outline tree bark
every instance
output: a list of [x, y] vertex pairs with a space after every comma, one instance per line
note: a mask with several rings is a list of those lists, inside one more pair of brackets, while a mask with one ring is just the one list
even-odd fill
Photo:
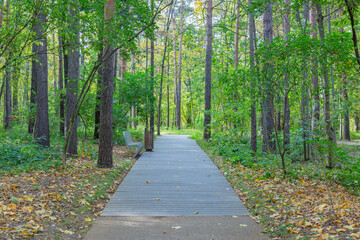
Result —
[[[312, 61], [312, 82], [311, 80], [313, 91], [313, 102], [314, 100], [313, 109], [313, 119], [312, 128], [314, 132], [317, 128], [320, 117], [320, 112], [319, 91], [319, 87], [317, 69], [317, 57], [318, 56], [314, 55]], [[312, 5], [310, 12], [310, 16], [311, 30], [310, 36], [315, 39], [317, 38], [316, 19], [316, 12], [315, 5]]]
[[[16, 115], [16, 111], [18, 110], [18, 99], [19, 83], [20, 71], [18, 67], [16, 66], [13, 68], [13, 72], [14, 78], [13, 76], [13, 81], [12, 104], [12, 110]], [[17, 66], [17, 63], [15, 63], [16, 64]]]
[[[256, 81], [254, 77], [255, 56], [254, 43], [254, 27], [255, 29], [254, 22], [254, 18], [253, 13], [251, 10], [249, 13], [249, 42], [250, 60], [251, 82], [251, 97], [252, 101], [251, 106], [251, 145], [252, 155], [254, 156], [257, 151], [257, 126], [256, 107], [255, 95], [256, 87]], [[249, 9], [252, 5], [252, 0], [248, 0]]]
[[[264, 132], [263, 130], [264, 135], [263, 139], [264, 145], [267, 151], [274, 153], [276, 149], [274, 138], [274, 128], [273, 111], [274, 113], [273, 106], [273, 96], [271, 86], [271, 78], [272, 66], [268, 63], [264, 65], [266, 74], [265, 79], [264, 94], [265, 96], [263, 100], [263, 116]], [[265, 45], [269, 45], [271, 43], [273, 36], [272, 10], [272, 3], [267, 3], [266, 10], [263, 17], [263, 32]]]
[[[284, 121], [285, 119], [284, 126], [284, 145], [286, 149], [288, 149], [290, 144], [290, 113], [289, 98], [288, 96], [289, 92], [288, 79], [288, 75], [287, 72], [284, 76], [285, 87], [284, 106]], [[286, 41], [290, 40], [288, 35], [290, 32], [290, 0], [285, 0], [286, 10], [286, 12], [284, 18], [284, 31], [285, 41]], [[289, 58], [288, 61], [289, 63]]]
[[349, 109], [348, 93], [347, 88], [347, 76], [345, 72], [341, 75], [343, 75], [343, 93], [345, 110], [344, 111], [344, 121], [343, 136], [344, 140], [350, 141], [351, 140], [350, 135], [350, 128]]
[[[323, 56], [323, 63], [324, 61], [322, 68], [323, 72], [324, 88], [324, 115], [326, 128], [326, 132], [328, 140], [330, 143], [328, 147], [329, 151], [328, 156], [328, 163], [327, 163], [330, 168], [334, 167], [333, 157], [333, 153], [332, 152], [333, 148], [332, 144], [334, 143], [334, 132], [332, 126], [330, 112], [330, 90], [329, 92], [330, 87], [328, 75], [328, 69], [326, 65], [327, 59], [327, 57], [325, 53]], [[321, 4], [316, 4], [317, 15], [317, 19], [319, 32], [320, 41], [323, 43], [325, 39], [325, 35], [324, 31], [323, 20], [324, 18], [322, 12]]]
[[178, 127], [177, 123], [177, 110], [176, 112], [178, 101], [177, 99], [178, 95], [178, 74], [178, 69], [177, 58], [176, 35], [176, 27], [175, 20], [175, 16], [174, 14], [172, 19], [174, 35], [173, 37], [174, 53], [174, 94], [175, 112], [175, 126]]
[[[80, 76], [79, 61], [80, 63], [79, 42], [79, 34], [78, 27], [77, 8], [74, 4], [70, 4], [71, 28], [73, 32], [72, 37], [71, 36], [72, 41], [69, 46], [68, 65], [68, 82], [66, 88], [66, 103], [65, 108], [66, 112], [65, 118], [66, 116], [65, 124], [66, 132], [69, 131], [70, 124], [70, 120], [74, 111], [75, 106], [77, 101], [77, 96], [78, 80]], [[70, 138], [70, 142], [68, 150], [68, 155], [77, 155], [77, 121], [75, 120], [73, 127], [72, 133]]]
[[11, 68], [7, 63], [6, 70], [5, 75], [6, 73], [5, 82], [5, 93], [4, 98], [5, 96], [4, 103], [4, 128], [6, 129], [10, 128], [11, 120], [12, 109], [11, 100], [11, 83], [10, 85], [11, 79]]
[[359, 132], [360, 128], [360, 118], [358, 114], [356, 114], [355, 117], [355, 128], [356, 132]]
[[206, 61], [205, 70], [205, 101], [204, 124], [204, 131], [203, 138], [207, 140], [211, 139], [211, 112], [210, 114], [211, 108], [211, 79], [212, 57], [212, 18], [213, 4], [212, 0], [208, 0], [207, 5], [206, 31], [207, 42], [206, 49], [206, 56], [205, 63]]
[[37, 46], [34, 42], [32, 45], [32, 53], [35, 55], [32, 57], [31, 68], [31, 83], [30, 102], [29, 116], [28, 129], [28, 133], [32, 134], [34, 131], [35, 121], [36, 93], [37, 89], [36, 78], [36, 64], [37, 66], [36, 58], [35, 56], [37, 51], [36, 48]]
[[[96, 97], [95, 109], [94, 122], [94, 139], [99, 139], [99, 135], [100, 117], [100, 106], [101, 98], [102, 74], [103, 68], [104, 67], [100, 66], [97, 72], [97, 78]], [[101, 42], [100, 51], [98, 54], [98, 62], [100, 62], [102, 58], [103, 50], [103, 46], [102, 41], [103, 43], [103, 38], [100, 34], [99, 36], [99, 41]], [[119, 75], [122, 76], [122, 74]]]
[[[99, 144], [98, 163], [97, 162], [98, 167], [103, 168], [112, 168], [113, 166], [113, 110], [113, 91], [114, 69], [114, 55], [112, 54], [114, 49], [108, 42], [108, 39], [105, 38], [104, 56], [106, 60], [103, 66], [102, 80], [101, 93], [100, 116], [101, 116], [100, 121]], [[107, 0], [107, 1], [104, 7], [104, 17], [106, 24], [106, 29], [109, 31], [111, 28], [111, 20], [115, 12], [115, 5], [114, 0]]]
[[183, 29], [183, 14], [184, 4], [184, 0], [181, 0], [180, 20], [180, 30], [179, 49], [179, 59], [178, 78], [177, 95], [176, 114], [176, 119], [178, 130], [182, 129], [181, 128], [181, 91], [182, 71], [182, 49]]
[[[161, 121], [161, 106], [162, 102], [163, 90], [162, 92], [163, 87], [164, 69], [165, 65], [166, 53], [168, 45], [168, 35], [166, 35], [165, 39], [163, 55], [161, 67], [161, 71], [160, 88], [159, 97], [157, 117], [157, 135], [160, 135]], [[166, 25], [164, 28], [165, 32], [169, 32], [170, 22], [172, 7], [169, 11], [169, 13]], [[180, 66], [182, 64], [179, 64], [179, 68]], [[180, 58], [179, 56], [179, 60], [180, 62]]]
[[[63, 51], [62, 46], [60, 46], [59, 49], [59, 58], [58, 60], [59, 64], [58, 83], [60, 98], [59, 106], [60, 128], [60, 135], [63, 136], [64, 136], [65, 130], [65, 124], [64, 119], [65, 114], [64, 113], [65, 109], [64, 105], [65, 101], [65, 96], [63, 92], [64, 85], [63, 68]], [[63, 42], [60, 35], [59, 36], [59, 44], [62, 45], [64, 43]]]
[[50, 140], [48, 108], [48, 74], [47, 51], [47, 38], [44, 32], [43, 26], [45, 25], [46, 19], [44, 14], [41, 12], [37, 15], [38, 21], [36, 24], [36, 35], [39, 40], [40, 44], [36, 48], [36, 54], [37, 62], [35, 71], [37, 87], [36, 99], [37, 105], [37, 110], [35, 126], [34, 136], [37, 140], [38, 144], [44, 147], [46, 146], [50, 146]]

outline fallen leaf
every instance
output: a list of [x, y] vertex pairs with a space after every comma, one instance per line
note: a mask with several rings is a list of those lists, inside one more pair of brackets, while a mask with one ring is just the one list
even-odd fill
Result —
[[59, 228], [59, 231], [65, 234], [71, 235], [75, 233], [73, 232], [68, 230], [64, 230]]
[[247, 225], [245, 224], [241, 224], [240, 223], [239, 228], [247, 227]]
[[90, 218], [85, 218], [86, 223], [87, 222], [91, 222], [93, 220]]
[[197, 211], [195, 212], [193, 213], [195, 214], [199, 214], [199, 212]]

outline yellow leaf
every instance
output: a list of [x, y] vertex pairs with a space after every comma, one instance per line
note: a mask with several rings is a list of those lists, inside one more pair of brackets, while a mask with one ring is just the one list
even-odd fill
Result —
[[195, 212], [193, 213], [195, 214], [199, 214], [199, 212], [197, 211]]
[[76, 214], [74, 212], [70, 211], [70, 214], [74, 216], [76, 216]]
[[161, 199], [159, 198], [155, 198], [156, 201], [159, 201]]
[[12, 210], [16, 210], [17, 207], [15, 203], [12, 203], [9, 208]]
[[75, 233], [73, 232], [68, 230], [64, 230], [59, 228], [59, 231], [65, 234], [71, 235]]
[[146, 181], [147, 184], [151, 183], [151, 181]]
[[350, 236], [355, 239], [360, 239], [360, 232], [356, 233], [351, 233]]
[[85, 218], [86, 223], [87, 222], [91, 222], [93, 220], [90, 218]]

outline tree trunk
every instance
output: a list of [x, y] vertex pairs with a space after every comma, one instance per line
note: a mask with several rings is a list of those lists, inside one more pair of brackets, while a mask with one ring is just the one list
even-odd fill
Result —
[[178, 75], [177, 55], [176, 38], [176, 28], [175, 19], [175, 15], [173, 15], [172, 21], [173, 25], [174, 37], [173, 36], [174, 54], [174, 101], [176, 109], [175, 109], [175, 126], [178, 127], [177, 123], [179, 123], [176, 121], [177, 119], [177, 110], [176, 112], [178, 102], [177, 98], [178, 86], [178, 79], [177, 81]]
[[206, 51], [206, 56], [205, 63], [206, 61], [205, 70], [205, 101], [204, 124], [204, 132], [203, 137], [207, 140], [211, 138], [211, 112], [210, 114], [211, 108], [211, 78], [212, 56], [212, 18], [213, 4], [212, 0], [208, 0], [207, 5], [206, 31], [207, 40]]
[[36, 36], [40, 43], [36, 48], [36, 56], [37, 60], [35, 72], [36, 77], [37, 89], [36, 95], [37, 109], [34, 136], [38, 143], [39, 144], [44, 147], [46, 146], [50, 146], [49, 118], [48, 113], [48, 74], [47, 51], [47, 38], [44, 32], [43, 26], [45, 25], [46, 19], [44, 14], [41, 12], [37, 15], [38, 21], [36, 24]]
[[360, 118], [358, 114], [356, 114], [355, 117], [355, 128], [356, 132], [359, 132], [360, 128]]
[[[263, 100], [263, 115], [264, 133], [263, 140], [266, 150], [272, 153], [274, 153], [276, 149], [274, 138], [274, 127], [273, 112], [274, 114], [273, 105], [273, 96], [271, 87], [272, 67], [268, 62], [265, 66], [266, 77], [265, 75], [264, 94], [265, 96]], [[273, 35], [272, 12], [272, 3], [267, 3], [266, 10], [263, 17], [263, 32], [265, 45], [271, 43]]]
[[[79, 44], [78, 20], [77, 15], [77, 6], [70, 4], [71, 26], [72, 30], [76, 32], [71, 36], [72, 42], [70, 42], [69, 52], [68, 59], [68, 82], [66, 88], [66, 106], [65, 104], [66, 115], [65, 124], [66, 132], [69, 131], [70, 124], [70, 120], [74, 111], [75, 106], [77, 101], [77, 96], [78, 80], [80, 76], [79, 61], [80, 63]], [[70, 140], [68, 151], [68, 155], [77, 155], [77, 121], [75, 120]]]
[[11, 100], [11, 86], [10, 81], [11, 83], [11, 67], [6, 64], [7, 65], [6, 68], [5, 86], [4, 105], [4, 128], [6, 129], [10, 128], [11, 120], [12, 109]]
[[[251, 106], [251, 145], [252, 155], [254, 156], [257, 151], [257, 126], [256, 107], [255, 97], [256, 85], [256, 81], [254, 77], [255, 55], [254, 44], [254, 27], [255, 29], [254, 22], [254, 18], [253, 13], [251, 10], [249, 13], [249, 41], [250, 59], [251, 81], [251, 97], [252, 101]], [[249, 9], [252, 5], [252, 0], [248, 0]]]
[[[101, 98], [102, 74], [103, 68], [104, 67], [100, 66], [97, 72], [97, 81], [96, 94], [95, 113], [95, 119], [94, 125], [95, 123], [94, 130], [94, 139], [99, 139], [99, 135], [100, 117], [100, 106]], [[101, 41], [100, 51], [98, 54], [98, 61], [99, 63], [102, 59], [103, 50], [103, 46], [102, 42], [103, 40], [102, 36], [99, 37], [100, 43]], [[120, 77], [122, 75], [121, 73]]]
[[[58, 82], [60, 97], [59, 109], [60, 113], [60, 135], [63, 136], [64, 136], [65, 130], [65, 125], [64, 118], [65, 114], [64, 113], [65, 109], [64, 106], [65, 100], [65, 96], [63, 92], [64, 85], [63, 68], [63, 52], [62, 47], [63, 46], [59, 47], [59, 57], [58, 62], [59, 60], [59, 67]], [[63, 42], [60, 35], [59, 36], [59, 44], [61, 45], [64, 43]]]
[[[12, 97], [13, 95], [12, 102], [12, 112], [13, 110], [16, 115], [16, 112], [18, 108], [18, 87], [19, 83], [20, 71], [18, 67], [16, 66], [13, 69], [13, 76], [14, 74], [13, 81], [13, 90]], [[16, 64], [17, 66], [17, 63], [15, 63]]]
[[[312, 128], [315, 132], [318, 127], [318, 123], [320, 118], [320, 112], [319, 91], [319, 87], [317, 69], [317, 57], [315, 54], [312, 59], [312, 82], [311, 80], [313, 91], [313, 102], [314, 100], [313, 107], [313, 119]], [[316, 10], [314, 4], [311, 8], [310, 13], [311, 32], [310, 34], [311, 38], [317, 38], [316, 21]]]
[[[288, 95], [289, 93], [288, 78], [288, 74], [286, 73], [284, 77], [285, 86], [284, 107], [284, 111], [283, 109], [284, 115], [284, 121], [285, 119], [284, 126], [284, 133], [283, 131], [284, 137], [284, 146], [287, 150], [288, 149], [290, 144], [290, 112], [289, 99]], [[288, 41], [289, 39], [288, 35], [290, 32], [290, 0], [285, 0], [286, 10], [286, 12], [284, 18], [284, 32], [285, 40]], [[289, 58], [288, 61], [289, 63]]]
[[170, 52], [168, 52], [168, 58], [167, 56], [168, 61], [167, 72], [167, 129], [169, 129], [170, 123], [170, 96], [169, 81], [170, 65]]
[[[327, 59], [327, 57], [325, 53], [323, 56], [323, 61], [324, 63], [322, 67], [323, 72], [324, 88], [324, 115], [326, 128], [326, 132], [328, 139], [328, 141], [332, 144], [330, 144], [328, 148], [329, 149], [328, 158], [328, 163], [327, 163], [330, 168], [334, 167], [332, 148], [333, 149], [332, 143], [334, 143], [334, 132], [332, 126], [330, 114], [330, 90], [329, 92], [330, 87], [328, 75], [328, 69], [326, 65]], [[325, 39], [325, 35], [324, 31], [323, 20], [324, 18], [322, 14], [321, 4], [316, 4], [317, 16], [318, 25], [320, 41], [323, 43]]]
[[176, 119], [178, 130], [182, 129], [181, 128], [181, 93], [182, 67], [182, 48], [183, 28], [183, 16], [184, 0], [181, 0], [180, 20], [180, 30], [179, 49], [179, 59], [178, 78], [177, 95], [176, 114]]
[[[161, 69], [160, 89], [159, 96], [158, 108], [157, 125], [157, 135], [160, 135], [161, 119], [161, 106], [162, 102], [163, 90], [162, 92], [163, 87], [164, 69], [165, 65], [166, 53], [168, 45], [168, 35], [166, 35], [165, 39], [163, 56], [162, 60]], [[169, 32], [170, 22], [172, 7], [169, 11], [169, 13], [166, 25], [164, 30], [166, 31], [164, 32]], [[180, 56], [179, 59], [180, 61]], [[180, 63], [179, 66], [180, 68]]]
[[37, 51], [37, 49], [36, 51], [37, 46], [34, 42], [32, 45], [32, 52], [34, 55], [32, 58], [32, 60], [31, 65], [32, 63], [31, 70], [31, 83], [30, 102], [29, 116], [28, 129], [28, 133], [32, 134], [34, 131], [35, 120], [36, 94], [37, 89], [36, 76], [36, 66], [37, 64], [35, 55]]
[[346, 73], [343, 73], [343, 93], [345, 110], [344, 111], [344, 125], [343, 132], [344, 132], [343, 136], [344, 140], [350, 141], [350, 128], [349, 109], [348, 93], [347, 88], [347, 77]]
[[[97, 165], [101, 168], [112, 168], [113, 166], [113, 101], [113, 91], [114, 69], [114, 57], [113, 52], [114, 48], [108, 43], [108, 39], [105, 38], [104, 56], [106, 60], [103, 65], [102, 82], [101, 90], [100, 119], [99, 146], [98, 161]], [[111, 28], [111, 20], [115, 12], [115, 5], [114, 0], [107, 0], [107, 1], [104, 7], [104, 18], [106, 22], [106, 28], [109, 32]]]

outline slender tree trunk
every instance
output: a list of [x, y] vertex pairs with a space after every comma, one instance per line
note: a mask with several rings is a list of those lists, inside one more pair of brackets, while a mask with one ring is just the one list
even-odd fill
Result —
[[36, 51], [37, 46], [34, 42], [32, 45], [32, 52], [34, 55], [33, 59], [32, 57], [31, 68], [31, 83], [30, 102], [29, 116], [28, 129], [28, 133], [32, 134], [34, 131], [35, 119], [36, 99], [37, 84], [36, 83], [36, 66], [37, 64], [35, 55], [37, 51], [37, 49]]
[[168, 52], [168, 58], [167, 56], [168, 61], [167, 72], [167, 129], [169, 129], [170, 123], [170, 96], [169, 81], [170, 65], [170, 52]]
[[[326, 65], [327, 59], [326, 54], [324, 54], [323, 57], [323, 67], [322, 65], [324, 84], [324, 113], [326, 129], [326, 133], [328, 138], [328, 141], [331, 143], [334, 143], [334, 132], [332, 126], [330, 114], [330, 85], [328, 75], [328, 69]], [[323, 22], [324, 18], [322, 14], [321, 4], [316, 4], [317, 16], [318, 25], [320, 41], [324, 43], [325, 37]], [[328, 159], [328, 167], [332, 168], [333, 166], [334, 168], [333, 155], [332, 151], [334, 147], [330, 144], [328, 148], [329, 148]]]
[[[65, 130], [64, 113], [65, 111], [64, 106], [65, 100], [65, 96], [63, 92], [64, 85], [63, 72], [63, 52], [62, 47], [59, 47], [59, 57], [58, 62], [59, 68], [58, 79], [58, 83], [60, 98], [59, 109], [60, 113], [60, 135], [63, 136], [64, 136]], [[63, 42], [60, 35], [59, 36], [59, 44], [61, 45], [64, 43]]]
[[351, 21], [352, 37], [353, 43], [355, 56], [358, 64], [360, 67], [360, 55], [358, 45], [357, 35], [355, 30], [356, 26], [355, 20], [354, 13], [356, 10], [356, 8], [355, 1], [347, 0], [345, 0], [345, 2], [349, 15], [350, 23]]
[[[103, 66], [101, 94], [100, 117], [99, 146], [98, 163], [98, 167], [103, 168], [113, 168], [113, 91], [114, 69], [114, 57], [113, 52], [114, 48], [108, 43], [108, 39], [105, 38], [104, 56], [106, 60]], [[107, 1], [104, 7], [104, 18], [106, 22], [106, 28], [108, 32], [111, 28], [111, 24], [113, 16], [115, 12], [115, 5], [114, 0], [107, 0]]]
[[[350, 128], [349, 109], [348, 93], [347, 84], [347, 75], [345, 70], [342, 74], [343, 85], [342, 86], [343, 90], [344, 104], [345, 107], [344, 112], [344, 123], [343, 132], [344, 132], [343, 136], [344, 140], [350, 141], [351, 140], [350, 135]], [[344, 32], [344, 28], [342, 26], [340, 29], [340, 32]], [[343, 14], [342, 10], [340, 13], [340, 16], [344, 15]], [[329, 18], [329, 23], [330, 25], [330, 16]], [[329, 32], [331, 30], [329, 25]], [[332, 97], [335, 99], [335, 96]]]
[[[312, 126], [314, 132], [318, 127], [318, 123], [320, 118], [320, 112], [319, 91], [319, 87], [317, 69], [317, 57], [318, 56], [314, 55], [312, 61], [312, 82], [311, 80], [313, 91], [313, 102], [314, 100], [313, 107], [313, 122]], [[315, 6], [314, 4], [311, 8], [310, 13], [311, 33], [311, 38], [317, 39], [316, 18], [316, 11]]]
[[181, 0], [180, 20], [180, 30], [179, 49], [179, 59], [178, 78], [177, 95], [176, 114], [176, 118], [178, 130], [182, 129], [181, 128], [181, 91], [182, 71], [182, 48], [183, 28], [183, 16], [184, 0]]
[[[163, 90], [162, 92], [163, 87], [164, 69], [165, 65], [166, 53], [168, 45], [168, 36], [166, 35], [165, 39], [163, 55], [161, 67], [161, 74], [160, 85], [159, 100], [158, 104], [157, 123], [157, 135], [160, 135], [161, 119], [161, 109]], [[169, 32], [170, 22], [171, 15], [172, 11], [172, 9], [170, 9], [166, 25], [164, 30], [166, 31], [164, 32]], [[179, 56], [179, 62], [181, 58]], [[182, 64], [179, 64], [179, 68], [180, 66]]]
[[12, 102], [12, 110], [15, 114], [18, 109], [18, 87], [19, 83], [20, 71], [18, 67], [16, 65], [13, 69], [13, 76], [14, 74], [13, 81], [13, 90], [12, 97], [13, 95]]
[[[285, 86], [284, 107], [284, 121], [285, 119], [284, 126], [284, 145], [286, 149], [288, 149], [290, 144], [290, 112], [289, 99], [288, 95], [289, 93], [288, 78], [288, 74], [286, 73], [284, 77]], [[290, 40], [288, 35], [290, 32], [290, 0], [285, 0], [286, 10], [286, 12], [284, 18], [284, 33], [285, 39], [286, 41]], [[289, 58], [287, 61], [289, 62]]]
[[[72, 41], [70, 43], [68, 59], [68, 83], [66, 89], [66, 108], [65, 106], [66, 113], [65, 117], [66, 117], [65, 125], [66, 131], [69, 131], [70, 123], [71, 118], [77, 101], [77, 96], [78, 80], [80, 76], [80, 72], [79, 65], [80, 61], [79, 46], [79, 36], [78, 27], [77, 10], [75, 10], [76, 6], [70, 3], [71, 28], [75, 31], [75, 35], [71, 37]], [[75, 120], [73, 127], [72, 134], [70, 138], [70, 142], [68, 150], [68, 155], [77, 155], [77, 121]]]
[[[274, 153], [276, 149], [274, 138], [274, 134], [273, 105], [273, 96], [271, 86], [272, 65], [266, 63], [265, 68], [265, 72], [266, 72], [264, 88], [265, 92], [264, 93], [265, 96], [263, 102], [263, 108], [264, 140], [264, 144], [267, 151]], [[273, 35], [272, 10], [272, 3], [267, 3], [266, 10], [263, 17], [263, 28], [264, 41], [267, 46], [271, 43]]]
[[[133, 115], [132, 113], [133, 121], [133, 128], [135, 129], [137, 128], [136, 113], [136, 107], [135, 105], [133, 106], [132, 107]], [[135, 56], [133, 53], [131, 60], [132, 58], [132, 67], [131, 65], [133, 75], [135, 76]]]
[[[310, 128], [309, 121], [310, 123], [309, 115], [310, 117], [309, 108], [309, 88], [307, 82], [308, 75], [307, 66], [307, 59], [304, 59], [303, 68], [303, 75], [302, 94], [301, 107], [303, 135], [303, 148], [304, 161], [308, 161], [310, 156], [309, 152], [310, 150], [310, 146], [307, 142], [309, 138], [309, 126]], [[307, 2], [303, 4], [303, 17], [304, 23], [303, 25], [300, 16], [298, 21], [299, 25], [303, 28], [304, 35], [306, 34], [306, 30], [307, 24], [309, 20], [309, 6]]]
[[[6, 62], [6, 66], [5, 73], [6, 74], [5, 81], [5, 91], [4, 98], [5, 96], [4, 103], [4, 128], [6, 129], [10, 127], [12, 110], [11, 99], [11, 67], [8, 62]], [[9, 19], [10, 7], [10, 1], [6, 1], [6, 13], [7, 19]], [[3, 7], [1, 10], [1, 26], [2, 28], [3, 11]], [[7, 20], [7, 25], [10, 25], [9, 20]], [[3, 6], [3, 1], [2, 3], [2, 8]]]
[[355, 117], [355, 128], [356, 132], [359, 132], [360, 128], [360, 118], [358, 114], [356, 114]]
[[45, 25], [46, 19], [45, 15], [41, 12], [37, 15], [38, 21], [36, 24], [36, 31], [37, 39], [39, 39], [40, 44], [36, 48], [36, 57], [37, 61], [35, 73], [36, 77], [37, 89], [36, 95], [37, 109], [34, 136], [38, 143], [43, 147], [50, 146], [49, 118], [48, 113], [48, 74], [47, 51], [47, 38], [44, 32], [43, 26]]
[[344, 140], [350, 141], [350, 127], [349, 110], [348, 92], [347, 89], [347, 77], [346, 73], [343, 73], [343, 93], [345, 110], [344, 113], [344, 130], [343, 128], [344, 134], [343, 133]]
[[[254, 156], [257, 151], [257, 126], [256, 107], [255, 95], [256, 87], [256, 81], [254, 77], [255, 55], [254, 44], [254, 27], [255, 29], [254, 22], [254, 18], [253, 13], [251, 10], [249, 13], [249, 44], [250, 58], [251, 80], [251, 97], [252, 101], [251, 106], [251, 145], [252, 155]], [[252, 5], [252, 0], [248, 0], [248, 4], [250, 8]]]
[[175, 15], [173, 15], [172, 21], [173, 25], [174, 35], [173, 39], [174, 51], [174, 101], [176, 109], [175, 110], [175, 126], [178, 127], [177, 117], [177, 110], [176, 112], [178, 102], [177, 98], [178, 96], [177, 91], [178, 93], [178, 79], [177, 81], [178, 75], [177, 55], [176, 38], [176, 28], [175, 19]]
[[4, 104], [4, 128], [6, 129], [10, 128], [11, 120], [12, 109], [11, 100], [11, 83], [10, 85], [11, 79], [11, 67], [6, 64], [7, 66], [6, 65], [5, 75], [6, 73], [5, 82], [5, 95]]
[[[239, 42], [240, 38], [239, 34], [240, 26], [240, 11], [241, 1], [239, 0], [237, 0], [236, 5], [236, 24], [235, 39], [234, 58], [234, 63], [235, 71], [238, 67], [239, 63]], [[234, 88], [234, 96], [233, 94], [235, 104], [234, 109], [235, 114], [238, 110], [236, 103], [237, 104], [239, 96], [238, 95], [238, 90], [236, 86]], [[238, 120], [239, 119], [235, 118], [233, 124], [234, 128], [237, 128], [238, 124]], [[230, 121], [230, 125], [231, 127], [231, 123]], [[226, 38], [226, 33], [225, 36]]]
[[[104, 67], [100, 66], [97, 72], [97, 81], [96, 94], [95, 113], [95, 117], [94, 135], [94, 139], [99, 139], [99, 135], [100, 117], [100, 105], [101, 99], [102, 79], [102, 74], [103, 68]], [[102, 45], [103, 37], [101, 36], [99, 36], [101, 44], [100, 50], [98, 54], [98, 62], [100, 62], [102, 58], [103, 50], [103, 43]]]
[[203, 137], [207, 140], [211, 138], [211, 112], [210, 114], [211, 108], [211, 78], [212, 56], [212, 18], [213, 4], [212, 0], [208, 0], [207, 5], [206, 31], [207, 40], [206, 51], [206, 56], [205, 63], [206, 61], [205, 70], [205, 102], [204, 125], [204, 132]]
[[[55, 95], [57, 92], [57, 76], [56, 59], [56, 55], [54, 51], [53, 56], [53, 82]], [[56, 43], [55, 33], [52, 34], [53, 44], [55, 47]]]

